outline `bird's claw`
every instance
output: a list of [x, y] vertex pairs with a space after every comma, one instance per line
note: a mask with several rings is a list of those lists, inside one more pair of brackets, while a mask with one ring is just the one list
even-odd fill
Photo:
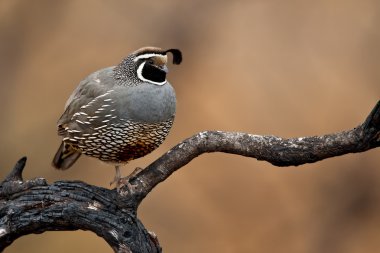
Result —
[[137, 174], [143, 170], [141, 167], [136, 167], [134, 171], [129, 175], [125, 177], [119, 177], [115, 176], [114, 180], [110, 183], [110, 185], [115, 184], [116, 186], [117, 192], [121, 193], [120, 192], [121, 188], [125, 186], [127, 186], [130, 190], [132, 187], [132, 186], [130, 182], [137, 176]]

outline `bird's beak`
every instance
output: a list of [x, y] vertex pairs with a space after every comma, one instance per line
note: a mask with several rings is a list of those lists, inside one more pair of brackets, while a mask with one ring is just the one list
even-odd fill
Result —
[[161, 69], [166, 73], [170, 72], [169, 71], [168, 67], [166, 65], [162, 65], [161, 67], [160, 65], [160, 69]]

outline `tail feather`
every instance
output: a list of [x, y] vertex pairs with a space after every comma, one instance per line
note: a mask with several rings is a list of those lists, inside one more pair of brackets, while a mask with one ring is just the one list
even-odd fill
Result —
[[66, 146], [66, 148], [63, 142], [62, 142], [60, 146], [53, 159], [52, 164], [56, 169], [65, 170], [71, 167], [80, 156], [81, 152], [75, 150], [70, 146]]

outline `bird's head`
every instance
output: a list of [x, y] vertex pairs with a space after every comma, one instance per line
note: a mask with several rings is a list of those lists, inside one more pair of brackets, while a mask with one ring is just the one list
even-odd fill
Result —
[[144, 47], [137, 50], [124, 59], [115, 69], [116, 73], [115, 77], [123, 82], [127, 82], [126, 86], [127, 85], [138, 85], [139, 83], [146, 82], [151, 83], [157, 85], [164, 85], [166, 82], [166, 74], [168, 73], [168, 69], [167, 64], [168, 60], [167, 53], [172, 53], [173, 57], [173, 64], [180, 64], [182, 60], [182, 56], [181, 51], [177, 49], [173, 49], [163, 50], [159, 48], [153, 47]]

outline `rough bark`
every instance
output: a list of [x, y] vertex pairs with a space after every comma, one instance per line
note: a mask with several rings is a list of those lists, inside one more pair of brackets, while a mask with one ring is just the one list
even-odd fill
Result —
[[24, 181], [21, 176], [27, 158], [22, 158], [0, 185], [0, 250], [4, 249], [20, 236], [32, 233], [39, 233], [55, 230], [90, 230], [106, 240], [115, 252], [162, 252], [155, 235], [145, 229], [143, 225], [138, 219], [136, 214], [139, 204], [155, 186], [169, 177], [172, 173], [203, 153], [218, 152], [230, 153], [254, 158], [266, 161], [276, 166], [296, 166], [307, 163], [312, 163], [328, 158], [345, 154], [361, 152], [380, 146], [380, 100], [363, 124], [351, 130], [338, 133], [320, 136], [285, 139], [273, 136], [263, 136], [241, 133], [214, 131], [207, 131], [196, 134], [180, 143], [143, 170], [136, 171], [124, 179], [125, 185], [118, 191], [101, 188], [77, 181], [58, 181], [48, 186], [45, 179], [40, 178]]

